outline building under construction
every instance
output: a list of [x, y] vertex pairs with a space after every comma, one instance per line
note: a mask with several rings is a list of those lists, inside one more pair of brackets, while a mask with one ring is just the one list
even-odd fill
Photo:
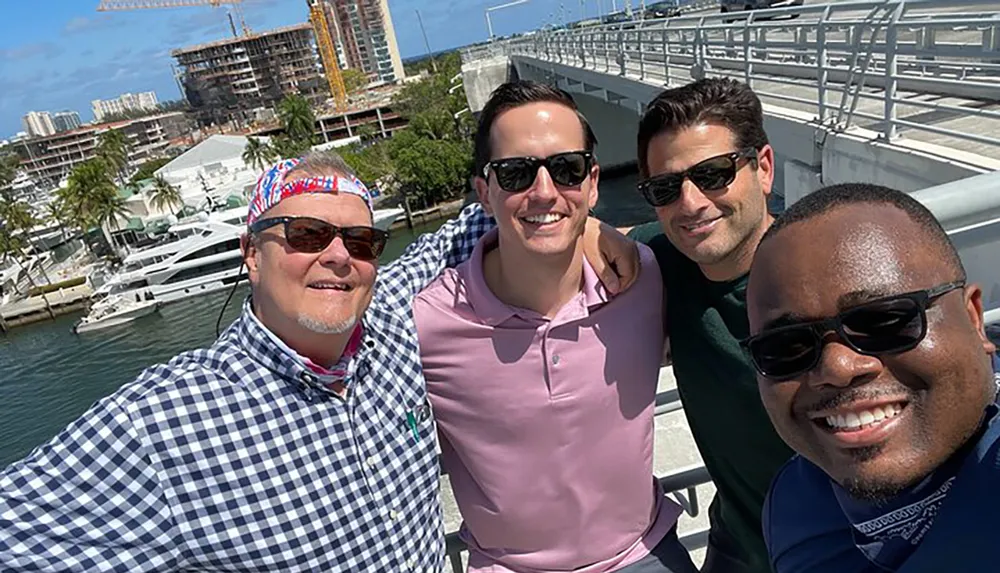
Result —
[[174, 50], [171, 55], [177, 60], [179, 79], [186, 97], [199, 124], [204, 126], [234, 123], [238, 126], [245, 126], [270, 117], [275, 106], [285, 95], [297, 93], [303, 95], [314, 105], [322, 104], [330, 95], [316, 48], [312, 26], [306, 23], [276, 29]]

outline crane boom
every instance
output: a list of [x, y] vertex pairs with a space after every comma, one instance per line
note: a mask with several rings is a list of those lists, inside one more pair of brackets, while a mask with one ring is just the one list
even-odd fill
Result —
[[322, 3], [320, 0], [307, 0], [310, 11], [310, 19], [314, 32], [331, 95], [338, 111], [346, 111], [347, 99], [346, 90], [340, 70]]
[[243, 0], [101, 0], [96, 11], [110, 11], [140, 9], [185, 7], [198, 6], [218, 6], [226, 4], [238, 4]]

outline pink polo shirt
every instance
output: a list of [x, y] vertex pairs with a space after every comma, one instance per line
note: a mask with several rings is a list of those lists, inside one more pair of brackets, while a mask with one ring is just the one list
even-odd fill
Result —
[[503, 304], [491, 291], [484, 280], [483, 255], [498, 242], [495, 230], [479, 242], [470, 260], [440, 277], [417, 297], [414, 308], [424, 372], [441, 440], [442, 454], [464, 522], [461, 534], [470, 547], [469, 571], [535, 573], [573, 570], [591, 573], [613, 571], [644, 558], [675, 524], [682, 508], [663, 496], [653, 475], [653, 408], [664, 342], [662, 279], [652, 252], [640, 244], [642, 270], [636, 285], [610, 301], [591, 266], [584, 264], [582, 290], [550, 320], [535, 312]]

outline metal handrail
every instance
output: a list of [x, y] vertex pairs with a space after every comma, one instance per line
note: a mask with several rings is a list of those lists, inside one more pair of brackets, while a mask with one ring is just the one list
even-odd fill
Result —
[[[488, 45], [490, 55], [526, 57], [670, 86], [675, 70], [689, 70], [694, 78], [702, 74], [742, 76], [761, 96], [815, 105], [818, 120], [843, 130], [873, 115], [858, 110], [861, 99], [883, 100], [879, 130], [884, 139], [894, 139], [900, 126], [1000, 147], [1000, 137], [972, 134], [897, 119], [898, 107], [912, 104], [958, 114], [957, 107], [909, 100], [896, 92], [923, 93], [981, 101], [1000, 100], [1000, 10], [995, 0], [865, 0], [721, 14], [704, 13], [663, 19], [600, 25], [570, 30], [553, 30]], [[781, 84], [793, 81], [797, 86], [815, 88], [815, 98], [808, 99], [758, 87], [755, 82]], [[832, 92], [841, 94], [841, 105], [833, 118], [827, 96]], [[466, 63], [482, 57], [479, 49], [462, 52]], [[994, 120], [992, 112], [970, 114]], [[949, 13], [927, 12], [946, 7]], [[868, 90], [885, 90], [875, 95]]]
[[[696, 487], [712, 482], [707, 470], [703, 464], [694, 464], [673, 471], [669, 474], [658, 478], [662, 489], [667, 495], [671, 495], [689, 516], [694, 517], [700, 515], [701, 507], [698, 498]], [[454, 573], [464, 572], [461, 555], [468, 548], [456, 531], [446, 534], [446, 554]], [[672, 389], [657, 394], [654, 411], [654, 417], [677, 411], [682, 409], [678, 390]], [[707, 546], [708, 528], [701, 528], [681, 536], [680, 541], [689, 551]]]

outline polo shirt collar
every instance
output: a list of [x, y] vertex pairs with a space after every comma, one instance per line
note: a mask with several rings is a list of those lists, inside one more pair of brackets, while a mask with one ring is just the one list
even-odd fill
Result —
[[[494, 228], [479, 240], [469, 260], [457, 269], [460, 278], [466, 289], [467, 300], [480, 320], [491, 326], [496, 326], [515, 316], [528, 321], [550, 321], [540, 314], [534, 311], [506, 304], [497, 297], [488, 286], [485, 279], [484, 262], [485, 254], [498, 246], [498, 230]], [[565, 305], [550, 322], [554, 325], [588, 317], [593, 308], [608, 302], [609, 294], [600, 281], [596, 272], [584, 257], [582, 273], [582, 282], [580, 294]]]

